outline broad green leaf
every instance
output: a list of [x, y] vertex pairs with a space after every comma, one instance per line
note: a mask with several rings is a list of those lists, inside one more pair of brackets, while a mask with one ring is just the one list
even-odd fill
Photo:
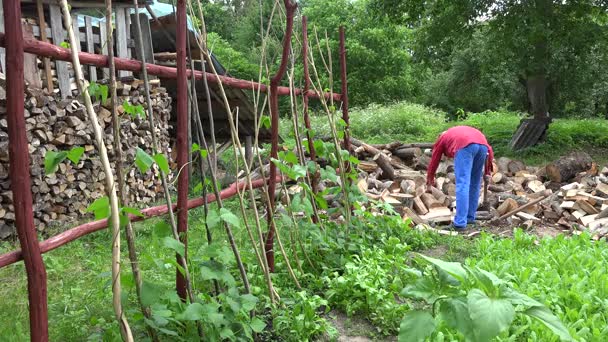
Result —
[[209, 260], [202, 263], [200, 273], [203, 280], [216, 280], [224, 282], [230, 286], [234, 286], [235, 282], [234, 278], [222, 263], [218, 262], [214, 260]]
[[260, 119], [260, 125], [265, 128], [268, 129], [269, 129], [271, 125], [271, 121], [269, 116], [262, 116]]
[[472, 289], [468, 294], [467, 299], [470, 317], [473, 322], [478, 340], [483, 341], [490, 341], [500, 333], [508, 328], [511, 324], [515, 316], [515, 311], [513, 306], [508, 299], [493, 299], [489, 297], [482, 291], [478, 289]]
[[137, 216], [144, 217], [144, 214], [139, 210], [134, 208], [128, 207], [123, 207], [122, 210], [123, 211], [130, 214]]
[[253, 331], [257, 333], [259, 333], [263, 331], [266, 326], [266, 323], [259, 318], [258, 317], [254, 317], [251, 321], [250, 326]]
[[244, 310], [249, 311], [253, 310], [258, 301], [258, 298], [250, 294], [246, 294], [239, 297], [244, 309]]
[[141, 173], [146, 173], [155, 161], [148, 153], [141, 149], [142, 148], [136, 147], [135, 163], [139, 169]]
[[67, 154], [67, 158], [71, 160], [74, 164], [78, 164], [78, 161], [79, 163], [81, 157], [85, 151], [84, 147], [73, 147]]
[[433, 258], [421, 254], [417, 254], [427, 261], [451, 275], [455, 278], [461, 282], [464, 282], [467, 278], [467, 273], [460, 263], [456, 262], [448, 262]]
[[469, 313], [467, 299], [462, 297], [460, 298], [449, 298], [441, 301], [439, 309], [440, 317], [445, 321], [447, 325], [463, 334], [467, 340], [475, 341], [475, 333], [474, 326]]
[[206, 222], [210, 229], [217, 227], [218, 225], [221, 221], [222, 220], [217, 210], [209, 210], [209, 211], [206, 218]]
[[153, 158], [154, 160], [162, 171], [166, 174], [169, 174], [170, 172], [169, 164], [164, 154], [160, 153], [158, 153], [153, 156]]
[[200, 149], [200, 147], [197, 143], [193, 143], [191, 148], [191, 152], [194, 153], [199, 151]]
[[70, 43], [66, 41], [64, 41], [60, 43], [60, 46], [66, 49], [70, 49], [71, 47]]
[[231, 225], [236, 227], [240, 227], [240, 222], [239, 218], [227, 209], [225, 208], [221, 208], [220, 211], [220, 218], [227, 223]]
[[180, 319], [178, 320], [193, 321], [202, 320], [203, 318], [204, 310], [205, 310], [202, 304], [198, 303], [190, 303], [186, 308], [180, 315], [175, 318]]
[[307, 171], [305, 166], [299, 165], [294, 165], [293, 167], [293, 171], [296, 178], [297, 179], [305, 177]]
[[45, 164], [45, 174], [48, 175], [53, 173], [57, 171], [58, 166], [67, 156], [67, 152], [63, 151], [58, 152], [52, 151], [47, 151], [45, 155], [44, 166]]
[[95, 200], [95, 201], [88, 206], [86, 211], [89, 212], [93, 212], [95, 216], [96, 220], [102, 219], [104, 218], [108, 218], [110, 214], [110, 202], [108, 197], [104, 196]]
[[185, 246], [182, 242], [175, 239], [172, 237], [168, 236], [163, 239], [163, 246], [164, 246], [173, 250], [178, 254], [182, 256], [184, 256], [185, 252]]
[[503, 298], [507, 299], [514, 305], [521, 305], [527, 307], [544, 306], [541, 303], [533, 299], [528, 296], [517, 291], [509, 287], [503, 287], [501, 295], [502, 294]]
[[563, 324], [560, 319], [551, 312], [547, 307], [543, 306], [536, 306], [530, 308], [524, 312], [526, 314], [537, 319], [546, 326], [557, 335], [559, 336], [562, 341], [574, 341], [568, 330]]
[[233, 340], [234, 338], [234, 332], [228, 327], [224, 327], [220, 332], [220, 337], [224, 340]]
[[439, 291], [436, 287], [436, 282], [430, 277], [421, 277], [412, 285], [408, 286], [402, 290], [401, 295], [402, 295], [408, 298], [418, 299], [422, 299], [428, 303], [432, 303], [440, 297], [438, 293]]
[[163, 238], [172, 234], [171, 229], [172, 229], [170, 225], [166, 222], [164, 221], [160, 221], [154, 226], [153, 231], [153, 235], [157, 238]]
[[298, 158], [294, 152], [290, 151], [288, 151], [285, 155], [283, 159], [287, 162], [296, 165], [294, 164], [298, 164]]
[[149, 306], [160, 302], [161, 297], [164, 291], [164, 289], [161, 285], [157, 284], [144, 280], [142, 284], [141, 297], [142, 305]]
[[413, 310], [407, 312], [402, 320], [400, 324], [398, 342], [414, 342], [423, 341], [435, 331], [436, 327], [436, 321], [429, 311]]

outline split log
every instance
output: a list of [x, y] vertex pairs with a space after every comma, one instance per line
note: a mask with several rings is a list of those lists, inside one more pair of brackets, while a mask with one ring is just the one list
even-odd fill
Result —
[[416, 147], [412, 147], [410, 148], [400, 148], [393, 151], [392, 150], [392, 154], [400, 158], [407, 160], [412, 160], [421, 156], [422, 155], [422, 151], [420, 148]]
[[424, 223], [424, 220], [417, 215], [412, 209], [408, 207], [404, 207], [403, 209], [404, 213], [402, 218], [405, 219], [403, 220], [410, 218], [414, 225], [418, 225]]
[[431, 194], [427, 193], [423, 193], [420, 197], [426, 208], [430, 210], [431, 209], [435, 208], [442, 207], [444, 206], [442, 202], [440, 202]]
[[420, 197], [415, 197], [413, 201], [413, 207], [416, 212], [420, 215], [424, 215], [428, 213], [429, 211]]
[[546, 166], [546, 172], [549, 179], [555, 182], [561, 183], [562, 182], [566, 182], [573, 178], [579, 173], [590, 169], [593, 162], [589, 154], [582, 152], [573, 152], [567, 156], [560, 158]]
[[519, 204], [515, 200], [511, 198], [507, 198], [497, 209], [499, 216], [501, 216], [518, 208]]
[[576, 200], [574, 208], [579, 209], [586, 213], [587, 214], [599, 214], [599, 212], [595, 207], [585, 200]]

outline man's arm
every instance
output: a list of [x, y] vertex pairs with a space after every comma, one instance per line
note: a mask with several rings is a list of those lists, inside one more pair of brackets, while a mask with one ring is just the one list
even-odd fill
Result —
[[434, 186], [435, 182], [435, 175], [442, 156], [444, 152], [444, 142], [441, 136], [434, 145], [432, 152], [432, 157], [427, 170], [427, 185], [431, 185]]

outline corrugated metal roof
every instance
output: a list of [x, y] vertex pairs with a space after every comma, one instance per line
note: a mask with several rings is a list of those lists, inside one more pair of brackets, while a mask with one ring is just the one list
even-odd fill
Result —
[[534, 146], [543, 138], [550, 123], [551, 119], [542, 120], [538, 119], [522, 119], [517, 130], [513, 136], [509, 145], [511, 149], [515, 151]]

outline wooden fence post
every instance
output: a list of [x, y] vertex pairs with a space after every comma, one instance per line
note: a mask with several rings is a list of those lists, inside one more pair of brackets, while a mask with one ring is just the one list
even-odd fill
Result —
[[15, 222], [25, 264], [27, 274], [30, 321], [30, 341], [48, 341], [48, 318], [46, 273], [34, 224], [30, 172], [30, 165], [24, 113], [24, 91], [23, 56], [24, 50], [23, 35], [21, 23], [21, 2], [17, 0], [3, 0], [4, 10], [3, 14], [6, 25], [6, 63], [11, 66], [6, 70], [7, 112], [7, 121], [9, 141], [10, 179], [15, 211]]
[[[128, 51], [127, 42], [129, 38], [127, 34], [126, 18], [125, 13], [125, 9], [118, 7], [114, 9], [115, 13], [115, 32], [116, 51], [117, 57], [122, 58], [128, 58]], [[129, 71], [119, 70], [118, 73], [118, 77], [121, 78], [130, 75]]]
[[[85, 21], [85, 43], [87, 52], [95, 54], [94, 47], [94, 39], [92, 22], [92, 18], [86, 15], [84, 19]], [[97, 80], [97, 76], [96, 67], [90, 64], [89, 69], [88, 77], [90, 82], [94, 82]], [[101, 45], [105, 43], [100, 40]]]

